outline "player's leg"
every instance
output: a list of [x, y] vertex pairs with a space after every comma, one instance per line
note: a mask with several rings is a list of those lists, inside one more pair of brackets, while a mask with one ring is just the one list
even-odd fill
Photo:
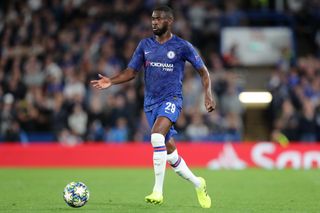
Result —
[[151, 132], [151, 142], [154, 150], [153, 155], [153, 159], [155, 179], [155, 183], [153, 188], [153, 192], [149, 195], [145, 197], [146, 202], [157, 204], [161, 204], [163, 201], [163, 194], [162, 196], [163, 189], [163, 185], [165, 173], [166, 162], [167, 152], [165, 142], [165, 136], [169, 130], [172, 125], [172, 123], [168, 118], [164, 117], [158, 117], [155, 122], [152, 128]]
[[206, 183], [204, 179], [200, 177], [196, 177], [193, 173], [189, 168], [182, 157], [178, 155], [178, 153], [173, 138], [170, 138], [168, 142], [167, 140], [166, 146], [168, 155], [167, 156], [167, 160], [168, 162], [176, 173], [183, 178], [191, 182], [195, 186], [199, 202], [202, 208], [210, 208], [211, 206], [211, 199], [209, 195], [207, 193], [206, 187]]
[[182, 157], [180, 156], [179, 155], [175, 145], [173, 137], [169, 139], [166, 144], [167, 150], [167, 160], [169, 164], [170, 164], [172, 168], [178, 175], [187, 180], [191, 182], [195, 187], [199, 187], [201, 182], [200, 183], [200, 179], [194, 175], [187, 165]]

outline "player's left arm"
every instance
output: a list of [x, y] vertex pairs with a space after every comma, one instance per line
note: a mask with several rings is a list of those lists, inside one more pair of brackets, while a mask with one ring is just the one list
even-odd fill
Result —
[[210, 76], [208, 70], [200, 56], [191, 43], [187, 42], [186, 43], [184, 51], [185, 60], [189, 61], [198, 72], [201, 77], [202, 84], [204, 89], [205, 101], [205, 106], [207, 111], [210, 112], [214, 110], [215, 110], [216, 105], [211, 89], [211, 83]]
[[202, 84], [204, 89], [205, 101], [205, 106], [207, 111], [210, 112], [214, 110], [215, 110], [216, 104], [215, 100], [212, 94], [211, 85], [211, 81], [210, 77], [209, 72], [206, 66], [202, 66], [201, 68], [197, 69], [198, 72], [201, 78]]

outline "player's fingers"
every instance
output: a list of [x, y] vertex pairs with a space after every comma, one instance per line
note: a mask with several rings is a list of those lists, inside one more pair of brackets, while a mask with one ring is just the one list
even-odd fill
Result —
[[103, 89], [103, 88], [99, 83], [97, 86], [98, 89]]
[[99, 89], [100, 87], [101, 86], [97, 83], [95, 84], [91, 85], [95, 88]]
[[207, 108], [208, 113], [209, 112], [212, 112], [215, 108], [211, 105], [210, 104]]
[[208, 102], [206, 102], [205, 105], [207, 109], [211, 107], [212, 107], [212, 103]]

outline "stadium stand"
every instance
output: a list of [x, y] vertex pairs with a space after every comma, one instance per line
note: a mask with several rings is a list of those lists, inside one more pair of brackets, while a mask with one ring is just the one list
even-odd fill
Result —
[[[0, 141], [12, 142], [55, 141], [71, 144], [89, 142], [104, 142], [149, 141], [149, 128], [142, 112], [143, 96], [143, 75], [138, 79], [102, 92], [98, 92], [89, 86], [89, 81], [96, 78], [99, 72], [110, 77], [125, 68], [139, 40], [152, 34], [150, 27], [150, 11], [160, 1], [150, 0], [145, 1], [137, 0], [52, 0], [35, 0], [21, 1], [14, 0], [0, 2], [0, 39], [1, 43], [0, 64]], [[201, 92], [201, 82], [194, 70], [188, 65], [185, 73], [184, 86], [184, 110], [176, 125], [179, 132], [178, 141], [229, 141], [236, 142], [253, 139], [270, 140], [279, 140], [282, 136], [293, 141], [320, 141], [320, 9], [320, 3], [314, 0], [306, 1], [275, 1], [262, 1], [214, 0], [208, 1], [187, 0], [183, 1], [161, 1], [174, 7], [176, 20], [174, 30], [176, 34], [190, 41], [200, 50], [212, 75], [213, 90], [218, 102], [217, 110], [210, 114], [205, 113]], [[237, 61], [236, 53], [227, 55], [221, 51], [221, 29], [232, 26], [262, 27], [267, 26], [285, 26], [292, 30], [294, 35], [294, 47], [291, 52], [284, 52], [284, 60], [267, 67], [248, 68]], [[273, 100], [269, 107], [257, 116], [253, 116], [241, 103], [238, 98], [239, 93], [247, 88], [252, 88], [255, 82], [259, 82], [260, 89], [267, 89], [273, 94]], [[263, 138], [254, 138], [257, 125], [247, 119], [259, 120]]]

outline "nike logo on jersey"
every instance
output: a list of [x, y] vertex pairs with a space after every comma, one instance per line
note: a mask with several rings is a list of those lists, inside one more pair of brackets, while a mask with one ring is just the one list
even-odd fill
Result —
[[145, 51], [144, 54], [146, 55], [152, 52], [150, 51]]

